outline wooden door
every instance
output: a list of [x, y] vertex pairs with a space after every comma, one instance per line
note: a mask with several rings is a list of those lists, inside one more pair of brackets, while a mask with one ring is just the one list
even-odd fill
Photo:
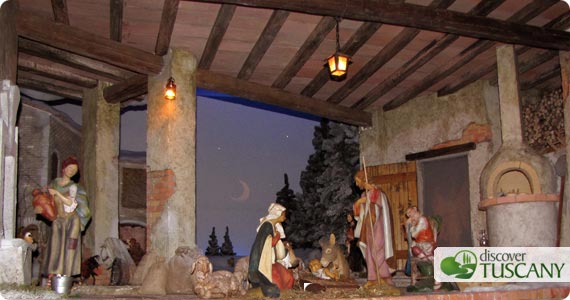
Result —
[[408, 207], [413, 205], [418, 206], [417, 179], [416, 164], [413, 160], [412, 162], [406, 162], [367, 167], [368, 178], [369, 182], [376, 184], [386, 193], [390, 206], [392, 221], [392, 231], [395, 259], [388, 262], [392, 268], [396, 267], [399, 270], [404, 269], [408, 246], [406, 239], [406, 235], [404, 223], [406, 218], [404, 213]]

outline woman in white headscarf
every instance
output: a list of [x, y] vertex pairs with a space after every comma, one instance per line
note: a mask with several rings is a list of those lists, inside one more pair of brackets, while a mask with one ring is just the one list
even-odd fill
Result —
[[260, 287], [264, 296], [268, 297], [277, 298], [280, 296], [280, 290], [292, 288], [294, 281], [292, 272], [276, 261], [284, 258], [286, 254], [282, 242], [279, 240], [285, 237], [285, 233], [281, 224], [286, 219], [284, 206], [272, 202], [268, 210], [268, 215], [260, 219], [260, 223], [254, 243], [251, 248], [248, 275], [249, 280], [253, 288]]

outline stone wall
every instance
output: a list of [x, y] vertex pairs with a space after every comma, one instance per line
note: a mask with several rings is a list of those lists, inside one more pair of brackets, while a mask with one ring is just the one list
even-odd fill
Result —
[[[360, 137], [361, 155], [365, 155], [366, 163], [370, 166], [401, 162], [405, 162], [405, 155], [468, 142], [473, 142], [477, 144], [476, 149], [467, 153], [469, 168], [469, 185], [471, 209], [471, 227], [473, 244], [476, 245], [479, 230], [485, 229], [485, 214], [477, 208], [480, 200], [479, 181], [482, 169], [501, 144], [498, 89], [490, 85], [485, 81], [479, 81], [456, 93], [445, 97], [438, 97], [434, 94], [415, 98], [399, 108], [385, 112], [381, 110], [373, 111], [373, 127], [362, 129]], [[419, 193], [420, 208], [422, 200], [421, 191]], [[421, 185], [421, 175], [418, 184], [420, 191]]]
[[54, 178], [51, 178], [52, 154], [56, 153], [58, 160], [55, 165], [59, 168], [52, 173], [60, 175], [61, 163], [67, 156], [80, 154], [81, 140], [79, 126], [66, 116], [42, 103], [23, 99], [20, 117], [18, 120], [19, 134], [18, 193], [18, 209], [17, 226], [22, 227], [32, 224], [42, 224], [36, 217], [31, 204], [32, 200], [31, 193], [34, 188], [40, 188], [45, 186]]

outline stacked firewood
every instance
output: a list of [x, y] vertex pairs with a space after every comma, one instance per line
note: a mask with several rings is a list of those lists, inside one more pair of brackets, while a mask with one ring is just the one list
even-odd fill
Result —
[[522, 111], [522, 118], [524, 139], [529, 146], [541, 153], [547, 153], [560, 149], [565, 146], [564, 115], [562, 93], [561, 88], [544, 94], [539, 100], [534, 103], [529, 103], [523, 104]]

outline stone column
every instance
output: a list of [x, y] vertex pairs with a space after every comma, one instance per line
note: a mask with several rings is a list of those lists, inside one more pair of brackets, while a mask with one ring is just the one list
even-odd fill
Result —
[[[167, 257], [174, 255], [176, 249], [180, 246], [188, 246], [192, 247], [196, 245], [195, 215], [196, 199], [195, 174], [196, 100], [196, 80], [197, 62], [195, 57], [190, 53], [181, 49], [171, 49], [168, 54], [164, 57], [165, 65], [161, 73], [155, 76], [150, 76], [148, 81], [147, 156], [147, 248], [162, 256]], [[165, 100], [164, 95], [164, 89], [169, 77], [173, 77], [177, 86], [177, 95], [175, 100]]]
[[15, 19], [18, 8], [18, 4], [16, 0], [0, 1], [0, 142], [0, 245], [0, 283], [31, 284], [31, 250], [28, 244], [20, 239], [15, 239], [16, 233], [16, 218], [17, 214], [16, 203], [18, 148], [18, 128], [16, 127], [17, 111], [20, 104], [20, 94], [19, 89], [16, 85], [17, 55], [17, 37]]
[[497, 67], [499, 91], [501, 120], [502, 140], [504, 146], [510, 146], [514, 144], [519, 145], [522, 143], [521, 121], [518, 79], [517, 64], [517, 60], [513, 45], [504, 45], [497, 48]]
[[563, 198], [563, 207], [560, 237], [560, 247], [570, 247], [570, 173], [569, 175], [570, 167], [569, 168], [570, 160], [570, 51], [560, 51], [559, 53], [561, 73], [562, 83], [562, 95], [564, 104], [565, 133], [567, 166], [566, 168], [565, 183], [564, 181], [565, 188]]
[[105, 101], [102, 90], [109, 85], [100, 83], [97, 87], [84, 91], [82, 107], [82, 143], [83, 159], [81, 171], [81, 180], [85, 187], [92, 212], [92, 219], [87, 231], [85, 242], [86, 246], [92, 250], [95, 255], [108, 237], [118, 238], [119, 214], [119, 169], [118, 160], [120, 145], [120, 104], [110, 104]]

